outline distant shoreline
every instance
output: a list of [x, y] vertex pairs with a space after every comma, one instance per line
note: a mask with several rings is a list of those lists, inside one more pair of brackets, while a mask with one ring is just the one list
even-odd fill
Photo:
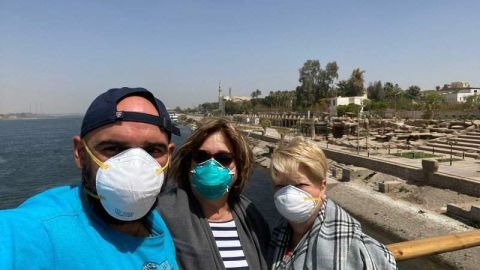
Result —
[[73, 114], [55, 115], [45, 114], [37, 115], [33, 115], [9, 114], [0, 114], [0, 121], [5, 120], [5, 121], [26, 120], [32, 120], [47, 119], [68, 118], [78, 118], [84, 116], [81, 114]]

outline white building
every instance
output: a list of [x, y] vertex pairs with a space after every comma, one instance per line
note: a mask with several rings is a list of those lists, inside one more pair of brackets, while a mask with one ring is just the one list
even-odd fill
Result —
[[229, 100], [230, 100], [236, 103], [237, 102], [247, 101], [251, 100], [251, 97], [249, 96], [223, 96], [223, 99], [228, 101]]
[[[327, 99], [328, 107], [328, 111], [330, 115], [335, 116], [337, 115], [337, 111], [336, 107], [340, 105], [346, 105], [353, 104], [362, 105], [364, 100], [368, 100], [367, 95], [367, 94], [362, 95], [364, 96], [343, 97], [339, 96], [334, 98], [329, 98]], [[363, 106], [361, 110], [363, 111]]]
[[451, 89], [439, 91], [439, 93], [443, 96], [445, 101], [448, 103], [462, 103], [466, 102], [468, 97], [473, 95], [480, 94], [480, 88], [476, 88], [469, 87], [465, 88]]

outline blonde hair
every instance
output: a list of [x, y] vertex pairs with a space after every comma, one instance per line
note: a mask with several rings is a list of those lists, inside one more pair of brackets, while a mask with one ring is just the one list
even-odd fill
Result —
[[318, 145], [302, 137], [295, 137], [289, 142], [279, 146], [273, 153], [271, 161], [271, 175], [274, 180], [278, 179], [279, 174], [284, 174], [295, 179], [299, 177], [299, 170], [306, 174], [306, 175], [312, 183], [321, 186], [326, 180], [326, 175], [328, 167], [325, 155]]
[[189, 177], [189, 173], [191, 169], [192, 153], [198, 150], [206, 139], [212, 134], [219, 131], [222, 132], [227, 139], [232, 144], [234, 157], [238, 175], [237, 179], [229, 194], [229, 201], [235, 201], [243, 190], [247, 183], [251, 173], [253, 162], [253, 154], [247, 142], [241, 134], [235, 127], [231, 121], [223, 118], [208, 118], [197, 124], [198, 128], [188, 137], [173, 158], [171, 167], [169, 171], [169, 176], [177, 181], [179, 186], [187, 190], [191, 190], [191, 185]]

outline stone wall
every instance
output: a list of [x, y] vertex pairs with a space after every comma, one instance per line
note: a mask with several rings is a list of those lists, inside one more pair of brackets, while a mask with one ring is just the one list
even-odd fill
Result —
[[250, 137], [254, 139], [260, 140], [271, 143], [278, 143], [279, 141], [279, 139], [267, 136], [262, 135], [254, 132], [250, 132], [242, 131], [243, 135], [247, 137]]
[[327, 157], [339, 163], [367, 168], [371, 170], [380, 172], [398, 177], [410, 181], [420, 182], [430, 186], [452, 190], [463, 194], [480, 197], [480, 183], [475, 181], [448, 174], [440, 173], [426, 173], [422, 169], [402, 164], [394, 163], [384, 160], [355, 155], [351, 153], [329, 149], [323, 149]]

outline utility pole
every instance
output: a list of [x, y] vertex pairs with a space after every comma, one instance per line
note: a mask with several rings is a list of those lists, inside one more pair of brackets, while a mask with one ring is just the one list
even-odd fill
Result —
[[357, 154], [359, 154], [360, 150], [359, 139], [359, 135], [360, 125], [359, 114], [357, 117]]

